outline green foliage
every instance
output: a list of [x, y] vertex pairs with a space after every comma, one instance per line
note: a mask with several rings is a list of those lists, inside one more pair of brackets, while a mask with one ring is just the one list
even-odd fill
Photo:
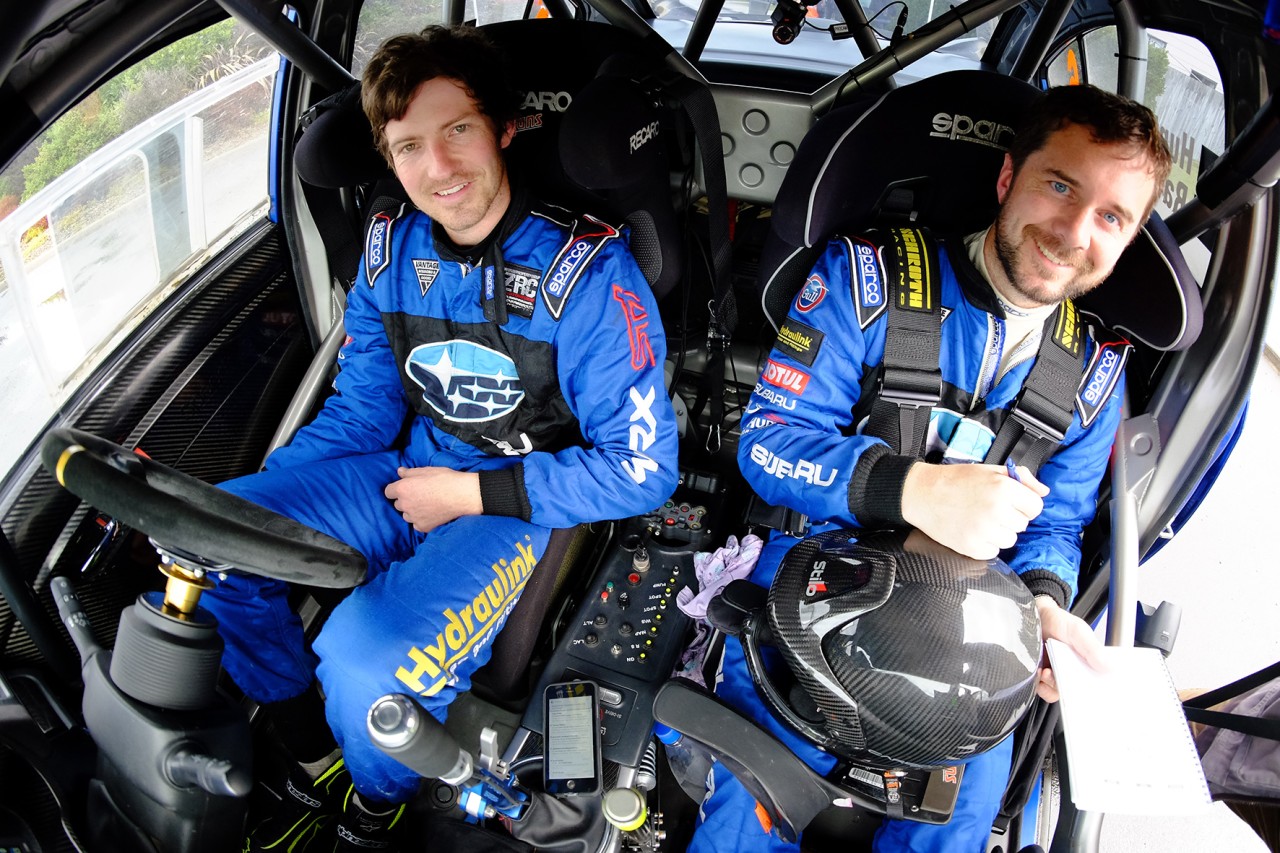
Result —
[[358, 75], [380, 43], [395, 35], [421, 31], [426, 25], [441, 23], [443, 19], [443, 0], [370, 0], [361, 7], [352, 62], [352, 71]]
[[1153, 107], [1164, 90], [1169, 66], [1168, 49], [1162, 46], [1151, 45], [1148, 54], [1148, 61], [1145, 88], [1144, 102]]
[[[1119, 50], [1116, 27], [1109, 26], [1091, 32], [1085, 36], [1086, 59], [1088, 71], [1088, 82], [1115, 91], [1117, 84]], [[1168, 49], [1162, 45], [1149, 43], [1148, 56], [1143, 102], [1153, 109], [1165, 87], [1165, 80], [1169, 65]]]
[[0, 177], [0, 192], [19, 191], [24, 200], [113, 139], [208, 84], [265, 56], [270, 50], [258, 36], [229, 19], [173, 43], [113, 77], [54, 124], [32, 144], [39, 147], [32, 161], [21, 169], [21, 186], [15, 169]]
[[57, 121], [43, 137], [40, 149], [34, 161], [23, 169], [25, 188], [21, 196], [25, 200], [120, 134], [118, 105], [106, 104], [97, 92]]

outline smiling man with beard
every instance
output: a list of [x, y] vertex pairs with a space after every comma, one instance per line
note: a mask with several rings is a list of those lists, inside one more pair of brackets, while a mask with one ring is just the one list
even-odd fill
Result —
[[[1000, 209], [995, 224], [974, 234], [938, 241], [919, 228], [890, 229], [834, 239], [820, 258], [782, 325], [744, 418], [738, 458], [745, 477], [762, 499], [812, 518], [808, 536], [843, 528], [912, 527], [959, 553], [978, 559], [1003, 558], [1034, 594], [1043, 636], [1063, 640], [1091, 661], [1099, 645], [1088, 625], [1067, 610], [1077, 591], [1082, 528], [1091, 520], [1119, 418], [1127, 342], [1104, 329], [1089, 328], [1070, 301], [1104, 281], [1145, 222], [1170, 170], [1170, 154], [1150, 109], [1092, 86], [1051, 89], [1029, 109], [995, 182]], [[874, 839], [876, 851], [984, 852], [1009, 777], [1012, 737], [967, 762], [953, 816], [943, 826], [886, 819]], [[711, 773], [691, 851], [795, 851], [761, 823], [754, 799], [719, 763]], [[766, 727], [820, 773], [830, 772], [837, 761], [776, 719], [757, 696], [738, 639], [726, 638], [717, 693]], [[800, 540], [779, 531], [765, 547], [751, 580], [768, 588], [784, 556]], [[1053, 674], [1043, 661], [1036, 692], [1049, 702], [1058, 699]], [[1059, 436], [1035, 426], [1047, 412], [1066, 425]], [[910, 399], [929, 400], [929, 385], [940, 393], [937, 403], [912, 406]], [[1039, 376], [1055, 375], [1050, 398]], [[925, 378], [907, 388], [901, 374]], [[883, 387], [892, 380], [900, 405]]]

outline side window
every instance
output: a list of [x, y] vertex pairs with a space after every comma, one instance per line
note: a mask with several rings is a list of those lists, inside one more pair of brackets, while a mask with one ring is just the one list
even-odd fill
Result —
[[[1174, 160], [1173, 170], [1155, 209], [1164, 217], [1185, 204], [1194, 194], [1194, 188], [1202, 167], [1224, 151], [1225, 129], [1224, 92], [1218, 70], [1207, 48], [1197, 39], [1177, 33], [1148, 30], [1148, 67], [1143, 101], [1157, 116]], [[1089, 83], [1114, 92], [1117, 88], [1117, 34], [1114, 27], [1104, 27], [1072, 40], [1051, 60], [1046, 69], [1046, 76], [1050, 85]]]
[[0, 385], [0, 403], [12, 433], [0, 450], [0, 470], [6, 467], [89, 372], [183, 280], [267, 210], [268, 123], [278, 58], [257, 36], [229, 20], [174, 43], [102, 84], [37, 138], [0, 175], [0, 361], [11, 380]]

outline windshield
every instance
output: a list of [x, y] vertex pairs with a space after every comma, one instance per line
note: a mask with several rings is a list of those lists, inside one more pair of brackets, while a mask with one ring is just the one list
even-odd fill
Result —
[[[822, 0], [808, 7], [797, 7], [794, 41], [780, 44], [775, 37], [776, 25], [773, 14], [777, 4], [771, 0], [726, 0], [700, 59], [707, 62], [746, 63], [759, 66], [816, 72], [832, 78], [855, 66], [865, 58], [852, 37], [833, 37], [832, 26], [845, 23], [834, 0]], [[860, 4], [881, 47], [888, 46], [905, 11], [906, 17], [900, 36], [911, 32], [950, 10], [952, 5], [934, 0], [897, 0], [864, 2]], [[899, 83], [957, 68], [977, 68], [997, 23], [996, 19], [983, 24], [913, 64], [899, 79]], [[656, 18], [652, 25], [671, 45], [683, 50], [699, 6], [698, 0], [660, 0], [652, 5]]]

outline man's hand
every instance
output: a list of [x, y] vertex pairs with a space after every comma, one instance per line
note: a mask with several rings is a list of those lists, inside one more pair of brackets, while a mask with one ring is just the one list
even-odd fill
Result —
[[424, 533], [464, 515], [480, 515], [482, 507], [478, 474], [455, 471], [449, 468], [437, 467], [405, 468], [397, 468], [400, 479], [389, 484], [384, 491], [385, 496], [392, 501], [396, 510], [417, 530]]
[[940, 543], [968, 557], [985, 560], [997, 556], [998, 552], [1015, 544], [1017, 537], [1040, 512], [1049, 489], [1037, 480], [1027, 468], [1017, 468], [1020, 481], [1010, 476], [1004, 466], [977, 464], [941, 465], [921, 463], [911, 467], [904, 483], [901, 513], [907, 522]]
[[[1103, 646], [1087, 623], [1059, 606], [1051, 597], [1041, 595], [1035, 598], [1041, 621], [1042, 635], [1045, 641], [1052, 638], [1068, 644], [1090, 666], [1096, 669], [1102, 669], [1101, 652]], [[1059, 693], [1053, 673], [1049, 663], [1047, 653], [1042, 651], [1041, 665], [1036, 691], [1039, 696], [1047, 702], [1056, 702], [1059, 698]]]

